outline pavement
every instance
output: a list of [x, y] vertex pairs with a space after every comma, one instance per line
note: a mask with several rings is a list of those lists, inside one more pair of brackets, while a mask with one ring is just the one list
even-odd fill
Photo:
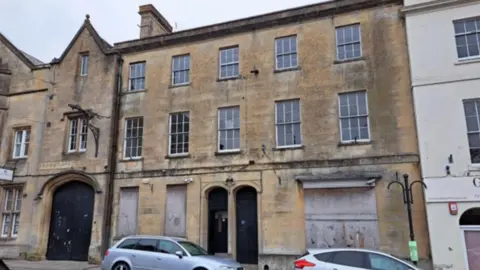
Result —
[[88, 270], [100, 270], [100, 266], [90, 264], [87, 262], [65, 261], [36, 261], [14, 260], [4, 260], [5, 264], [12, 270]]

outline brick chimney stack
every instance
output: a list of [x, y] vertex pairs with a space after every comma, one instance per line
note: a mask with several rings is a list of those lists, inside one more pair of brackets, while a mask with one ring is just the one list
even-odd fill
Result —
[[143, 5], [139, 7], [139, 13], [141, 17], [140, 32], [140, 38], [144, 38], [170, 33], [172, 32], [172, 27], [169, 23], [152, 4], [146, 4], [148, 5]]

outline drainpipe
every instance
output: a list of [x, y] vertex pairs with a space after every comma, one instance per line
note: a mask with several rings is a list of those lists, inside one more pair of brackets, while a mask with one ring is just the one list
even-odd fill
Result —
[[108, 164], [109, 173], [107, 180], [107, 188], [105, 194], [105, 208], [103, 224], [103, 230], [101, 248], [101, 258], [103, 259], [106, 251], [110, 245], [110, 240], [112, 233], [112, 219], [113, 205], [114, 183], [117, 161], [117, 154], [118, 140], [121, 100], [122, 78], [122, 70], [123, 60], [118, 52], [116, 58], [117, 65], [115, 68], [115, 85], [113, 98], [111, 131], [110, 132], [111, 137], [110, 144]]

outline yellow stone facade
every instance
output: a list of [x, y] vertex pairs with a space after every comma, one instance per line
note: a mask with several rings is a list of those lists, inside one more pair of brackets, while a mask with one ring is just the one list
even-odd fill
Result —
[[[113, 185], [110, 243], [119, 240], [120, 189], [127, 187], [138, 187], [138, 204], [136, 220], [138, 234], [165, 234], [167, 186], [178, 185], [186, 186], [186, 238], [207, 248], [209, 240], [208, 198], [211, 190], [220, 186], [228, 191], [228, 255], [237, 257], [236, 193], [244, 186], [252, 187], [257, 191], [258, 263], [261, 270], [266, 264], [272, 269], [290, 269], [294, 258], [304, 253], [307, 244], [304, 186], [298, 177], [303, 175], [380, 174], [374, 184], [380, 249], [402, 257], [408, 257], [409, 226], [400, 188], [386, 189], [389, 182], [409, 173], [411, 181], [421, 179], [412, 101], [404, 26], [399, 14], [402, 1], [360, 1], [342, 0], [201, 28], [118, 43], [111, 47], [105, 45], [87, 21], [60, 59], [55, 60], [44, 69], [26, 71], [46, 78], [31, 86], [11, 84], [9, 92], [46, 88], [44, 92], [5, 97], [8, 101], [8, 116], [4, 117], [0, 165], [8, 162], [12, 129], [26, 119], [36, 119], [32, 127], [32, 153], [14, 181], [25, 185], [19, 237], [0, 243], [0, 253], [11, 246], [16, 246], [23, 255], [44, 258], [48, 241], [52, 195], [57, 187], [74, 179], [92, 185], [96, 192], [89, 260], [98, 261], [101, 257], [109, 183]], [[120, 108], [119, 112], [115, 180], [109, 182], [109, 155], [114, 117], [94, 119], [95, 126], [101, 127], [98, 157], [94, 157], [94, 137], [89, 135], [87, 152], [75, 155], [65, 153], [67, 130], [66, 122], [61, 120], [63, 113], [69, 111], [67, 104], [77, 103], [104, 116], [116, 116], [113, 109], [117, 63], [121, 65]], [[338, 94], [366, 89], [368, 97], [368, 115], [371, 141], [353, 144], [342, 144], [340, 138]], [[275, 101], [300, 99], [302, 146], [290, 149], [276, 148]], [[218, 109], [238, 105], [240, 113], [240, 151], [232, 153], [218, 153]], [[190, 117], [189, 154], [181, 157], [169, 157], [169, 113], [188, 111]], [[335, 27], [360, 23], [362, 57], [353, 61], [336, 61]], [[429, 243], [422, 191], [419, 185], [414, 187], [413, 221], [421, 260], [429, 260]], [[298, 68], [280, 72], [275, 70], [275, 38], [297, 36]], [[143, 117], [143, 152], [139, 159], [125, 158], [125, 120], [133, 117]], [[237, 45], [239, 49], [239, 77], [231, 80], [219, 80], [219, 49]], [[188, 85], [172, 86], [172, 56], [190, 54], [190, 79]], [[145, 90], [128, 92], [130, 63], [145, 62]], [[78, 55], [88, 50], [92, 65], [87, 79], [78, 76]], [[141, 8], [141, 15], [151, 21], [158, 13], [147, 14], [149, 9]], [[161, 19], [153, 32], [169, 31]], [[0, 56], [13, 55], [0, 46]], [[35, 102], [43, 105], [19, 109]], [[142, 29], [142, 37], [148, 36], [149, 31]], [[365, 2], [362, 9], [355, 2]]]

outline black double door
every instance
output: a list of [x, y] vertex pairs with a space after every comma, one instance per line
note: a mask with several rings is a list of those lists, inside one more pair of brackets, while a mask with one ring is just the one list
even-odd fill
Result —
[[224, 253], [228, 253], [228, 193], [225, 189], [221, 188], [216, 188], [209, 193], [209, 233], [208, 252], [211, 254]]
[[49, 236], [47, 252], [46, 256], [47, 260], [63, 260], [88, 261], [88, 252], [90, 244], [94, 203], [94, 191], [92, 187], [82, 182], [74, 181], [66, 184], [58, 188], [55, 192], [53, 197]]
[[236, 198], [236, 229], [237, 235], [236, 239], [237, 247], [237, 261], [244, 264], [258, 264], [258, 237], [257, 214], [257, 193], [255, 189], [251, 187], [244, 187], [237, 191]]

